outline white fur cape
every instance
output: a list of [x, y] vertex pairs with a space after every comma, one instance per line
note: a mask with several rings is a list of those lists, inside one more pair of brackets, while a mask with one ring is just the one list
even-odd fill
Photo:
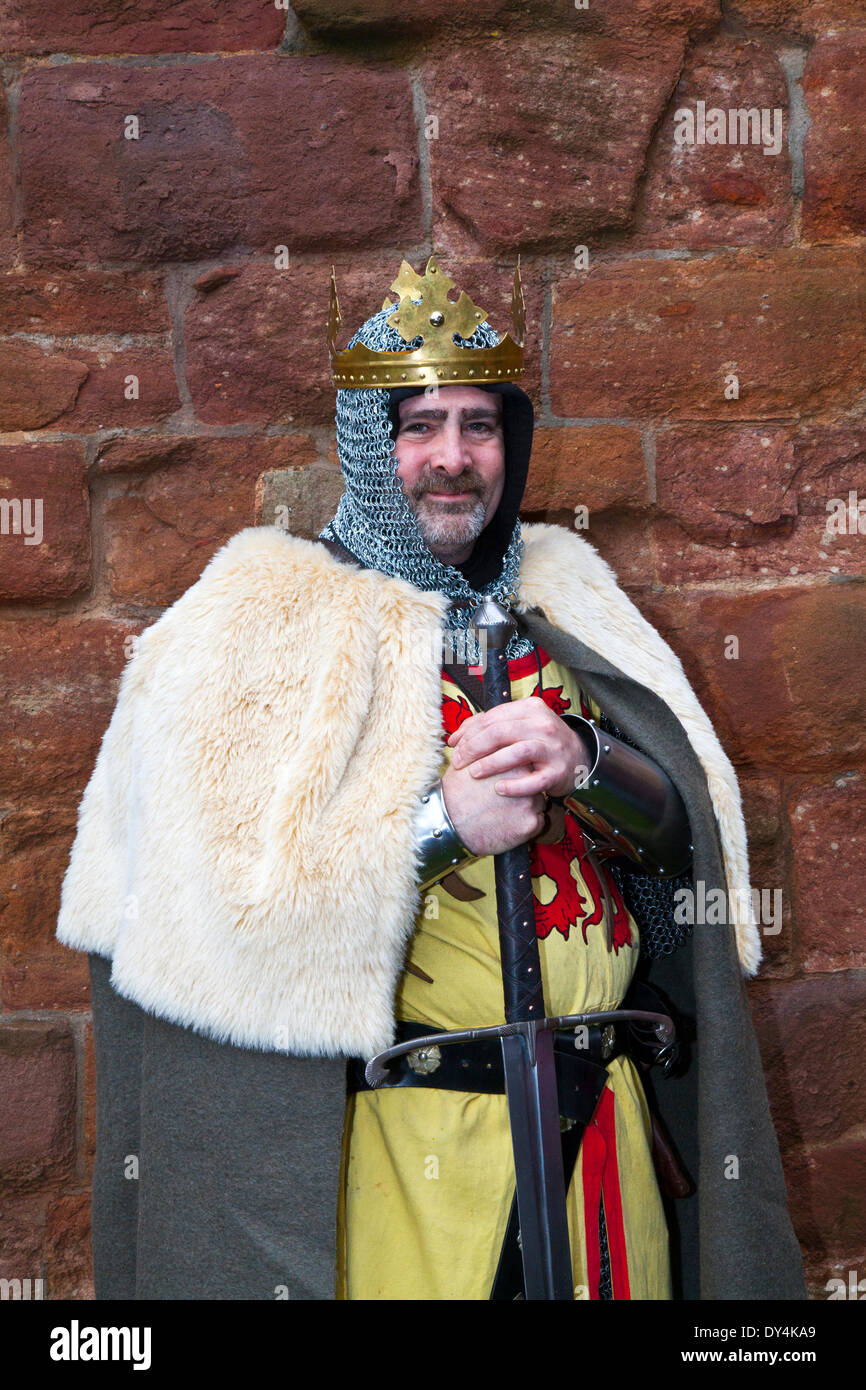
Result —
[[[198, 581], [142, 634], [120, 681], [118, 699], [79, 809], [77, 833], [63, 885], [57, 935], [64, 944], [113, 959], [112, 981], [119, 992], [160, 1017], [237, 1045], [306, 1054], [369, 1056], [393, 1042], [393, 998], [421, 902], [412, 827], [418, 795], [438, 776], [441, 758], [440, 659], [446, 595], [337, 560], [321, 545], [272, 526], [243, 529], [216, 553]], [[576, 637], [603, 631], [605, 658], [664, 699], [680, 720], [704, 768], [721, 835], [729, 891], [737, 902], [749, 887], [746, 837], [736, 776], [674, 653], [618, 586], [613, 571], [586, 540], [560, 526], [525, 523], [518, 610], [539, 608], [553, 625]], [[760, 938], [750, 912], [735, 930], [742, 969], [752, 974], [760, 961]]]

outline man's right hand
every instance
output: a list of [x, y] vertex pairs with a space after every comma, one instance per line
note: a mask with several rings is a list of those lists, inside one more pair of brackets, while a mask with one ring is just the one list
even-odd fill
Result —
[[528, 767], [518, 767], [482, 778], [472, 776], [468, 767], [456, 768], [449, 766], [442, 778], [443, 797], [447, 811], [456, 830], [468, 850], [477, 855], [498, 854], [527, 842], [543, 830], [545, 822], [545, 798], [541, 793], [525, 796], [507, 796], [495, 791], [495, 785], [509, 777], [527, 775]]

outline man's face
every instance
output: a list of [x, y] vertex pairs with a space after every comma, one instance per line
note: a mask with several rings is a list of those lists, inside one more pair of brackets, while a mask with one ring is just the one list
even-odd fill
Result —
[[504, 490], [505, 463], [501, 397], [478, 388], [460, 385], [442, 387], [432, 395], [420, 394], [399, 402], [399, 429], [396, 442], [397, 472], [428, 549], [446, 564], [461, 564], [469, 558], [478, 537], [495, 513]]

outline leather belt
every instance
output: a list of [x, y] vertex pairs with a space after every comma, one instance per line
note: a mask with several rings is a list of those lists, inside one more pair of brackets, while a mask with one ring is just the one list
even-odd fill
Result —
[[[420, 1049], [399, 1058], [391, 1065], [389, 1082], [377, 1089], [381, 1090], [412, 1086], [480, 1093], [505, 1093], [501, 1045], [497, 1039], [482, 1039], [470, 1043]], [[554, 1032], [554, 1050], [561, 1114], [566, 1120], [589, 1123], [605, 1084], [607, 1064], [626, 1050], [623, 1025], [607, 1024], [560, 1030]], [[347, 1092], [372, 1090], [364, 1076], [364, 1062], [356, 1057], [347, 1061]], [[414, 1038], [447, 1031], [414, 1022], [403, 1022], [397, 1024], [395, 1042], [410, 1041]]]

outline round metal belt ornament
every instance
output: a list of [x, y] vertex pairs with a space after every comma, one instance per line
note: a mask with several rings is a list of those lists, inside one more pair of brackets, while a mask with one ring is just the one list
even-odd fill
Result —
[[433, 1072], [441, 1065], [441, 1051], [438, 1046], [434, 1045], [429, 1047], [422, 1048], [411, 1051], [406, 1054], [407, 1062], [412, 1069], [420, 1074], [429, 1074]]

